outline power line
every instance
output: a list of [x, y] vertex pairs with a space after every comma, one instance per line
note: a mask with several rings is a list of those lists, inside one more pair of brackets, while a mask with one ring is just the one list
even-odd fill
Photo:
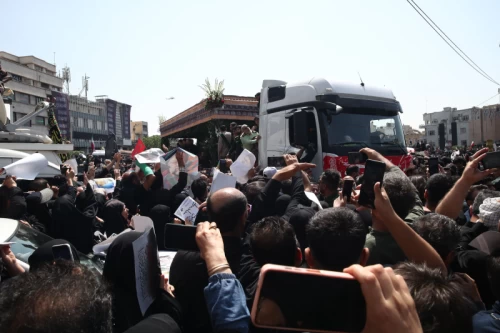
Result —
[[[465, 61], [468, 65], [485, 78], [496, 85], [500, 86], [500, 84], [490, 77], [488, 74], [481, 72], [482, 70], [471, 60], [477, 68], [473, 66], [470, 62], [451, 45], [446, 38], [441, 35], [438, 31], [427, 19], [424, 15], [428, 17], [423, 10], [421, 10], [416, 3], [413, 2], [413, 0], [406, 0], [413, 8], [424, 20], [448, 45], [451, 49]], [[443, 33], [456, 47], [456, 44], [443, 32]], [[470, 59], [461, 49], [457, 47], [466, 57]], [[442, 31], [433, 21], [429, 18], [440, 31]], [[418, 7], [420, 11], [416, 8]]]
[[484, 101], [483, 102], [476, 105], [476, 107], [477, 107], [489, 101], [499, 95], [500, 95], [500, 93], [498, 93], [488, 99]]
[[483, 73], [489, 78], [497, 84], [500, 85], [492, 78], [469, 57], [459, 46], [455, 44], [451, 38], [425, 13], [424, 9], [423, 11], [414, 0], [410, 0], [437, 28], [461, 53], [469, 60]]

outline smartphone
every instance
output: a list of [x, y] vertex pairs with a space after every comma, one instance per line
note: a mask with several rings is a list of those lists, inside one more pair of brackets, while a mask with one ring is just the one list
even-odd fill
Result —
[[170, 223], [165, 225], [164, 238], [164, 244], [167, 250], [177, 251], [178, 250], [195, 251], [199, 251], [196, 241], [195, 237], [196, 233], [196, 226], [189, 226], [177, 224], [172, 224]]
[[366, 306], [359, 282], [350, 275], [345, 273], [267, 264], [262, 267], [252, 308], [251, 317], [253, 324], [258, 327], [281, 330], [288, 330], [304, 332], [361, 332], [365, 326], [366, 316]]
[[343, 197], [347, 197], [347, 201], [349, 202], [351, 198], [353, 186], [354, 184], [354, 180], [350, 179], [346, 179], [342, 182], [344, 182], [343, 186], [342, 195]]
[[482, 162], [483, 165], [485, 170], [490, 169], [496, 168], [500, 167], [500, 152], [488, 152], [481, 162]]
[[363, 164], [365, 163], [367, 159], [367, 155], [363, 153], [359, 152], [349, 152], [348, 155], [348, 163], [351, 164]]
[[54, 260], [63, 259], [63, 260], [74, 261], [74, 258], [69, 244], [58, 244], [60, 245], [56, 245], [52, 246], [52, 252]]
[[371, 208], [375, 208], [374, 202], [375, 198], [374, 187], [375, 183], [380, 182], [381, 186], [382, 184], [384, 175], [386, 167], [385, 163], [373, 160], [367, 160], [363, 177], [363, 182], [360, 190], [360, 194], [358, 203], [363, 206]]
[[432, 157], [430, 158], [429, 159], [429, 173], [431, 176], [437, 173], [439, 173], [439, 169], [438, 158], [436, 157]]
[[224, 159], [220, 159], [219, 162], [219, 170], [224, 173], [227, 173], [228, 170], [226, 160]]
[[65, 176], [67, 171], [70, 168], [67, 165], [61, 164], [60, 167], [61, 174]]

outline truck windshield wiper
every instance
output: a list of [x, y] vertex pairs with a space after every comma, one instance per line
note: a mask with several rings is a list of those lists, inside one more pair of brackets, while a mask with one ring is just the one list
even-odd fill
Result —
[[364, 147], [368, 147], [367, 146], [366, 142], [358, 141], [352, 141], [348, 142], [343, 142], [331, 144], [333, 146], [339, 146], [356, 145], [363, 145]]

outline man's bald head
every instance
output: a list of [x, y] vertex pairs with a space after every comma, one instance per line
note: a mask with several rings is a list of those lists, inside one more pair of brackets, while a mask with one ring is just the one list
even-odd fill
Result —
[[209, 196], [207, 202], [207, 209], [211, 222], [215, 222], [222, 233], [235, 231], [237, 228], [245, 218], [245, 214], [247, 210], [247, 200], [244, 194], [235, 188], [224, 188]]

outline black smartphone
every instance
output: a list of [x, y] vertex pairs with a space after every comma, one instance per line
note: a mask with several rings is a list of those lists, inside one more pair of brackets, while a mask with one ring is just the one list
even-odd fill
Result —
[[439, 165], [438, 158], [436, 157], [432, 157], [430, 158], [429, 159], [429, 173], [431, 176], [437, 173], [439, 173]]
[[482, 162], [483, 165], [485, 170], [490, 169], [496, 168], [500, 167], [500, 152], [488, 152], [481, 162]]
[[380, 182], [381, 186], [382, 184], [384, 175], [386, 167], [385, 163], [373, 160], [367, 160], [363, 177], [363, 182], [360, 191], [359, 204], [371, 208], [375, 208], [374, 203], [375, 198], [374, 187], [375, 183]]
[[264, 265], [260, 274], [257, 291], [251, 313], [252, 322], [258, 327], [305, 332], [361, 332], [365, 326], [366, 318], [366, 304], [359, 282], [349, 275], [342, 273], [292, 267], [273, 265]]
[[219, 170], [224, 173], [227, 173], [228, 171], [227, 164], [225, 159], [220, 159], [219, 162]]
[[171, 223], [165, 225], [164, 238], [164, 244], [167, 250], [178, 251], [176, 250], [199, 251], [199, 249], [196, 243], [195, 234], [196, 236], [196, 226], [189, 226], [177, 224], [169, 224]]
[[354, 183], [354, 180], [350, 179], [346, 179], [342, 182], [344, 182], [343, 186], [342, 195], [343, 197], [347, 197], [347, 202], [350, 202], [352, 191]]
[[67, 170], [70, 168], [67, 165], [61, 164], [60, 167], [61, 174], [65, 176], [67, 172]]
[[63, 259], [63, 260], [74, 261], [74, 258], [69, 244], [58, 244], [60, 245], [56, 245], [52, 246], [52, 252], [54, 260]]
[[363, 153], [359, 152], [349, 152], [348, 155], [348, 163], [351, 164], [363, 164], [365, 163], [367, 159], [367, 155]]

